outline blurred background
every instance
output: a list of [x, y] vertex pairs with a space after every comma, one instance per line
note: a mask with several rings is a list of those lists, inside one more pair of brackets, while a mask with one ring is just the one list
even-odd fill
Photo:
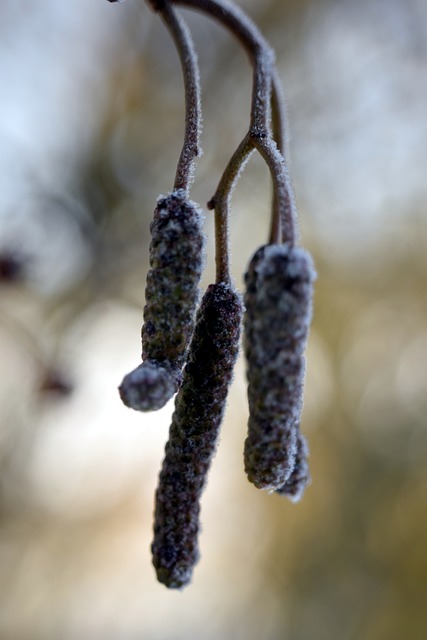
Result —
[[[179, 63], [163, 24], [141, 0], [109, 5], [106, 1], [2, 0], [0, 16], [0, 640], [178, 640], [182, 639], [269, 640], [422, 640], [427, 632], [427, 267], [426, 252], [427, 230], [427, 8], [423, 0], [241, 0], [240, 5], [255, 19], [275, 49], [287, 99], [291, 172], [299, 206], [302, 244], [313, 253], [318, 271], [302, 427], [310, 443], [312, 483], [299, 505], [255, 490], [244, 476], [242, 455], [247, 419], [244, 364], [238, 362], [221, 439], [202, 504], [201, 558], [192, 585], [182, 592], [170, 592], [156, 581], [150, 557], [153, 499], [173, 404], [154, 414], [139, 415], [122, 406], [116, 389], [123, 375], [138, 363], [150, 221], [157, 197], [171, 190], [183, 132], [183, 95]], [[205, 17], [185, 10], [199, 52], [203, 89], [204, 129], [192, 198], [203, 205], [212, 196], [224, 166], [248, 127], [251, 73], [245, 56], [227, 33]], [[270, 197], [269, 174], [260, 159], [253, 156], [233, 196], [231, 229], [234, 278], [239, 287], [250, 255], [267, 238]], [[208, 252], [204, 286], [213, 279], [212, 214], [206, 213]]]

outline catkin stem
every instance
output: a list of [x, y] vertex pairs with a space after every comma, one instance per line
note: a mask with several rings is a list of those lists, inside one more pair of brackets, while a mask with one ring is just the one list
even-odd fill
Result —
[[[204, 11], [223, 24], [239, 41], [247, 52], [254, 69], [254, 74], [249, 135], [251, 139], [252, 148], [256, 148], [268, 165], [273, 178], [273, 192], [272, 215], [270, 234], [270, 243], [285, 242], [291, 246], [296, 243], [296, 210], [291, 183], [283, 162], [278, 162], [278, 155], [285, 149], [283, 130], [284, 122], [282, 93], [272, 50], [254, 23], [238, 8], [224, 0], [171, 0], [177, 4]], [[228, 197], [235, 181], [231, 182], [222, 178], [212, 202], [219, 202]], [[273, 137], [271, 136], [270, 115], [270, 105], [273, 111]], [[224, 187], [230, 190], [223, 196], [220, 190]], [[240, 146], [230, 162], [234, 164]], [[245, 137], [242, 144], [248, 145]], [[223, 219], [224, 211], [219, 217]], [[277, 147], [273, 139], [277, 140]], [[280, 173], [275, 173], [278, 168]]]
[[174, 41], [180, 60], [183, 72], [185, 95], [185, 129], [183, 145], [177, 167], [174, 185], [174, 190], [183, 189], [188, 193], [192, 177], [193, 160], [200, 154], [199, 145], [199, 139], [201, 128], [201, 108], [199, 71], [197, 57], [191, 35], [186, 23], [172, 6], [170, 2], [154, 3], [149, 0], [150, 4], [159, 12]]
[[[198, 152], [199, 85], [197, 63], [192, 42], [185, 23], [179, 23], [171, 5], [176, 4], [205, 12], [225, 26], [237, 39], [246, 51], [254, 68], [249, 131], [232, 157], [208, 206], [215, 209], [217, 282], [229, 280], [228, 216], [230, 195], [240, 172], [253, 149], [257, 149], [266, 162], [272, 176], [273, 190], [272, 209], [269, 239], [270, 244], [283, 242], [291, 246], [295, 245], [297, 238], [297, 216], [294, 195], [286, 165], [284, 101], [272, 49], [254, 23], [242, 10], [225, 0], [147, 0], [153, 9], [160, 13], [170, 29], [178, 50], [183, 68], [186, 91], [186, 137], [177, 170], [175, 188], [188, 188], [191, 165]], [[269, 121], [272, 114], [272, 127]]]
[[286, 130], [287, 129], [286, 125], [285, 100], [280, 79], [276, 67], [273, 71], [271, 89], [271, 107], [272, 125], [273, 137], [276, 142], [278, 148], [286, 162], [288, 157]]
[[[288, 149], [287, 151], [286, 123], [285, 102], [279, 76], [276, 68], [274, 68], [273, 73], [271, 91], [271, 105], [272, 127], [273, 138], [276, 142], [278, 149], [282, 155], [287, 166]], [[286, 242], [285, 232], [281, 236], [280, 202], [274, 189], [273, 194], [271, 223], [269, 240], [270, 244], [277, 243], [281, 241]], [[294, 202], [291, 183], [289, 182], [288, 187], [290, 195]], [[296, 211], [293, 218], [296, 223]]]
[[[294, 246], [296, 241], [296, 208], [288, 170], [284, 159], [273, 140], [271, 139], [255, 139], [254, 145], [265, 161], [270, 171], [273, 183], [274, 190], [273, 211], [273, 218], [279, 218], [281, 231], [281, 240], [290, 246]], [[278, 220], [275, 224], [278, 226]]]
[[250, 137], [248, 134], [242, 141], [230, 160], [221, 178], [215, 194], [212, 199], [208, 202], [208, 208], [215, 209], [216, 264], [216, 282], [230, 282], [229, 245], [228, 219], [229, 217], [229, 204], [231, 193], [235, 184], [244, 165], [253, 151], [253, 145]]

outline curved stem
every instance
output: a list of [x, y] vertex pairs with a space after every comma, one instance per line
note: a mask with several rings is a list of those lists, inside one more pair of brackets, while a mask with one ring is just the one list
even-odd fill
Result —
[[279, 150], [286, 162], [288, 153], [287, 146], [286, 130], [287, 121], [284, 104], [285, 104], [281, 82], [276, 68], [275, 68], [272, 75], [271, 92], [271, 102], [272, 128], [273, 136]]
[[251, 63], [257, 70], [257, 90], [252, 93], [251, 120], [251, 129], [258, 134], [266, 133], [268, 128], [270, 99], [268, 89], [260, 83], [269, 83], [275, 63], [274, 54], [270, 46], [254, 22], [238, 7], [224, 0], [169, 0], [175, 4], [183, 6], [204, 12], [225, 26], [240, 43], [248, 54]]
[[[223, 252], [228, 252], [228, 214], [230, 194], [242, 166], [252, 150], [256, 148], [267, 163], [272, 176], [273, 189], [272, 215], [269, 242], [273, 243], [284, 242], [294, 244], [296, 240], [296, 210], [293, 191], [286, 165], [286, 142], [284, 130], [285, 118], [281, 88], [272, 50], [257, 27], [247, 15], [237, 7], [225, 0], [147, 0], [154, 10], [158, 11], [163, 15], [171, 11], [170, 5], [174, 4], [205, 12], [225, 26], [238, 40], [247, 52], [254, 69], [251, 107], [250, 130], [231, 159], [223, 175], [214, 197], [210, 202], [211, 209], [215, 207], [217, 231], [217, 271], [228, 275], [228, 257], [222, 256]], [[272, 127], [269, 121], [272, 114]], [[247, 151], [242, 156], [242, 149]]]
[[169, 0], [171, 2], [205, 12], [227, 27], [239, 41], [252, 59], [259, 55], [260, 51], [271, 54], [271, 50], [267, 42], [256, 25], [240, 8], [226, 0]]
[[[271, 105], [272, 127], [273, 138], [276, 142], [278, 148], [286, 161], [287, 154], [286, 125], [286, 116], [284, 108], [284, 99], [282, 93], [280, 80], [276, 69], [274, 69], [273, 74], [271, 92]], [[281, 226], [280, 215], [280, 204], [275, 190], [273, 190], [271, 223], [269, 239], [270, 244], [281, 242], [280, 224]]]
[[[254, 144], [270, 168], [273, 180], [273, 195], [270, 242], [287, 242], [294, 245], [296, 238], [296, 210], [292, 187], [283, 157], [279, 163], [278, 156], [281, 152], [285, 153], [284, 112], [280, 83], [274, 61], [274, 56], [269, 45], [253, 22], [238, 8], [223, 0], [171, 0], [176, 4], [204, 11], [224, 25], [240, 42], [248, 54], [254, 70], [251, 111], [250, 136], [254, 139]], [[277, 147], [271, 137], [270, 116], [270, 105], [272, 110], [273, 120], [273, 136], [277, 142]], [[274, 175], [274, 167], [280, 167], [279, 175]]]
[[186, 23], [169, 2], [152, 0], [147, 0], [154, 10], [160, 14], [172, 37], [179, 55], [184, 79], [185, 101], [185, 131], [183, 144], [177, 167], [174, 185], [174, 190], [183, 189], [188, 193], [192, 178], [194, 159], [200, 155], [199, 142], [201, 127], [201, 115], [200, 82], [197, 58], [192, 38]]
[[280, 204], [276, 191], [274, 191], [273, 200], [273, 209], [272, 222], [270, 236], [271, 242], [289, 242], [289, 235], [293, 236], [295, 243], [298, 239], [297, 210], [295, 200], [294, 192], [288, 169], [288, 142], [286, 134], [287, 128], [287, 119], [285, 109], [285, 100], [283, 94], [282, 86], [276, 69], [274, 69], [272, 78], [271, 99], [272, 125], [273, 137], [282, 156], [284, 161], [286, 191], [287, 190], [286, 198], [289, 210], [285, 208], [282, 216]]
[[[269, 167], [273, 183], [274, 191], [274, 198], [277, 198], [277, 209], [281, 232], [281, 241], [293, 246], [296, 241], [296, 208], [291, 184], [289, 175], [285, 161], [274, 142], [270, 139], [263, 140], [261, 139], [255, 141], [255, 146]], [[274, 238], [273, 242], [279, 242]], [[273, 221], [275, 220], [273, 215]]]
[[241, 172], [254, 149], [253, 141], [248, 133], [242, 141], [228, 163], [226, 168], [223, 173], [216, 191], [214, 195], [207, 205], [209, 209], [215, 209], [216, 276], [216, 283], [224, 282], [230, 283], [229, 244], [229, 205], [231, 194]]

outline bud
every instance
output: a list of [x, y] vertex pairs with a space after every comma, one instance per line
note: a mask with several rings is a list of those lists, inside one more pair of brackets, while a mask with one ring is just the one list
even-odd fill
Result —
[[0, 284], [5, 283], [15, 283], [23, 281], [27, 274], [28, 260], [18, 252], [14, 250], [9, 250], [0, 250]]
[[147, 411], [159, 409], [177, 392], [181, 379], [181, 372], [186, 360], [189, 342], [193, 331], [197, 305], [199, 298], [199, 283], [203, 266], [204, 238], [202, 228], [203, 216], [201, 210], [188, 199], [184, 190], [177, 190], [167, 196], [159, 198], [150, 229], [152, 238], [150, 246], [150, 269], [147, 276], [146, 291], [146, 303], [144, 309], [144, 324], [142, 328], [142, 364], [126, 376], [118, 389], [125, 405], [138, 410]]
[[191, 344], [189, 356], [183, 375], [183, 381], [176, 398], [173, 417], [156, 495], [154, 538], [152, 546], [153, 562], [156, 569], [158, 580], [170, 588], [181, 588], [190, 582], [193, 568], [198, 559], [199, 500], [204, 487], [207, 473], [215, 451], [218, 434], [225, 407], [227, 393], [238, 352], [242, 307], [240, 296], [230, 285], [222, 283], [209, 286], [203, 298], [197, 317], [197, 322]]
[[245, 331], [244, 342], [247, 367], [249, 410], [248, 435], [245, 444], [245, 469], [249, 480], [259, 488], [273, 491], [281, 488], [289, 478], [295, 466], [305, 367], [304, 354], [311, 316], [312, 287], [315, 276], [311, 258], [304, 250], [284, 244], [261, 247], [252, 258], [245, 279], [246, 286], [244, 327]]
[[307, 459], [309, 454], [308, 447], [306, 440], [300, 432], [298, 435], [296, 455], [294, 468], [285, 484], [281, 488], [276, 490], [279, 495], [283, 495], [287, 497], [293, 502], [299, 502], [303, 495], [305, 488], [310, 482], [310, 476], [308, 463]]

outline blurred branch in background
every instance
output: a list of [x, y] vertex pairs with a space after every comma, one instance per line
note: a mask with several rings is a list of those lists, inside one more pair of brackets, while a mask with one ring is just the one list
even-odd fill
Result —
[[[41, 2], [5, 1], [0, 8], [0, 363], [2, 384], [0, 390], [0, 637], [7, 639], [213, 638], [421, 640], [427, 627], [426, 470], [427, 261], [425, 89], [427, 12], [421, 0], [305, 1], [241, 2], [275, 48], [288, 99], [291, 168], [299, 206], [303, 240], [315, 256], [318, 271], [313, 332], [310, 339], [303, 425], [310, 436], [313, 481], [301, 506], [287, 505], [277, 496], [258, 495], [244, 478], [242, 454], [247, 416], [243, 366], [237, 371], [221, 443], [203, 502], [202, 562], [186, 594], [167, 593], [156, 584], [148, 553], [151, 531], [153, 494], [172, 409], [169, 405], [157, 415], [135, 416], [121, 405], [116, 389], [123, 371], [133, 366], [142, 315], [149, 223], [157, 196], [170, 188], [183, 135], [183, 97], [179, 65], [165, 29], [140, 0], [122, 4]], [[251, 76], [246, 60], [219, 26], [186, 11], [198, 48], [204, 93], [204, 155], [199, 161], [193, 197], [203, 204], [212, 196], [222, 168], [246, 130]], [[251, 252], [268, 234], [269, 175], [256, 159], [247, 169], [232, 200], [233, 273], [238, 285]], [[207, 281], [213, 280], [213, 228], [207, 219], [210, 238]]]

